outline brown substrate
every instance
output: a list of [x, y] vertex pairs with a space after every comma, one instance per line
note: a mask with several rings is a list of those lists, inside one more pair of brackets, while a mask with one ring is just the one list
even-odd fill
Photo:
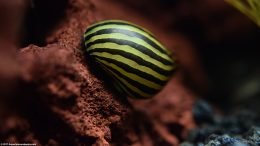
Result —
[[[195, 126], [192, 119], [191, 108], [194, 100], [194, 96], [182, 83], [183, 77], [181, 68], [175, 74], [172, 79], [163, 90], [151, 100], [131, 100], [119, 95], [115, 90], [111, 88], [102, 73], [98, 75], [95, 66], [91, 66], [88, 59], [83, 53], [82, 40], [82, 36], [85, 30], [89, 25], [97, 20], [111, 18], [102, 14], [102, 9], [105, 5], [98, 2], [93, 2], [86, 0], [69, 0], [64, 2], [58, 7], [59, 3], [51, 3], [50, 0], [38, 0], [27, 9], [34, 9], [29, 10], [26, 25], [28, 30], [24, 33], [26, 40], [23, 40], [22, 47], [32, 43], [34, 44], [18, 49], [17, 60], [15, 63], [17, 70], [11, 79], [15, 81], [15, 86], [8, 86], [13, 90], [8, 94], [8, 98], [1, 98], [0, 122], [0, 142], [6, 142], [15, 143], [22, 142], [35, 143], [41, 145], [147, 145], [177, 145], [185, 137], [187, 130]], [[166, 31], [157, 28], [155, 31], [159, 36], [163, 42], [173, 50], [176, 42], [180, 44], [186, 44], [178, 47], [193, 48], [185, 40], [180, 37], [173, 35], [163, 35]], [[140, 24], [152, 24], [152, 22], [141, 17], [134, 21]], [[196, 55], [191, 53], [188, 62], [195, 62], [192, 64], [199, 68], [198, 62], [196, 62]], [[136, 18], [134, 14], [129, 16], [124, 16], [127, 20]], [[120, 9], [117, 5], [110, 10]], [[179, 62], [185, 64], [185, 59]], [[42, 19], [36, 19], [39, 15]], [[176, 56], [181, 55], [176, 52]], [[55, 12], [55, 6], [58, 6]], [[42, 7], [38, 8], [40, 4]]]

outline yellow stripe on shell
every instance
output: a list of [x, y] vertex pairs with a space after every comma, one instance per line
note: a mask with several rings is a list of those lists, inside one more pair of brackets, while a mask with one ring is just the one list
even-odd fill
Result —
[[[147, 97], [146, 98], [153, 96], [142, 91], [134, 86], [130, 84], [124, 79], [120, 77], [115, 73], [113, 71], [109, 70], [112, 75], [113, 75], [119, 80], [126, 86], [131, 90], [136, 93], [143, 97]], [[103, 63], [106, 61], [101, 60], [97, 58], [96, 58], [99, 62]]]
[[[127, 65], [131, 65], [134, 69], [144, 72], [148, 73], [156, 78], [157, 78], [163, 81], [167, 81], [169, 77], [163, 75], [159, 73], [158, 73], [150, 68], [146, 66], [139, 65], [138, 63], [133, 60], [131, 60], [122, 56], [118, 55], [117, 55], [114, 60], [119, 61], [125, 64], [127, 63]], [[103, 56], [106, 58], [112, 59], [111, 58], [112, 54], [111, 54], [107, 53], [107, 55], [109, 54], [109, 56]], [[97, 53], [99, 52], [95, 52], [95, 55], [99, 55]]]
[[123, 85], [118, 81], [119, 80], [115, 78], [117, 77], [114, 77], [110, 70], [104, 65], [100, 62], [97, 60], [97, 61], [107, 73], [111, 76], [121, 89], [122, 90], [129, 96], [129, 95], [134, 98], [136, 96], [132, 95], [133, 94], [129, 92], [124, 86], [125, 85]]
[[126, 45], [120, 45], [110, 42], [106, 42], [108, 43], [103, 43], [95, 44], [91, 46], [89, 47], [91, 48], [86, 48], [89, 50], [87, 51], [94, 50], [100, 48], [104, 48], [114, 50], [119, 50], [129, 53], [133, 54], [140, 57], [145, 60], [145, 61], [155, 65], [156, 66], [166, 71], [170, 71], [175, 67], [169, 65], [165, 65], [159, 61], [143, 53], [142, 52], [135, 49], [130, 46]]
[[150, 36], [147, 32], [144, 31], [131, 26], [126, 25], [114, 24], [107, 24], [109, 25], [99, 26], [84, 34], [84, 38], [85, 37], [96, 32], [97, 31], [104, 29], [116, 29], [120, 28], [121, 29], [135, 32], [143, 35], [152, 41], [160, 47], [165, 51], [169, 54], [167, 55], [171, 54], [168, 49], [167, 49], [159, 42], [154, 38]]
[[[131, 37], [120, 33], [111, 33], [109, 34], [105, 34], [93, 36], [90, 40], [85, 41], [85, 45], [89, 43], [96, 41], [94, 40], [105, 39], [118, 39], [125, 40], [133, 42], [137, 44], [145, 47], [156, 54], [162, 58], [171, 62], [173, 62], [171, 58], [166, 54], [162, 53], [143, 40], [139, 38], [135, 37]], [[162, 67], [166, 70], [173, 70], [172, 65], [166, 65], [157, 60], [153, 59], [156, 63], [161, 65], [156, 65], [159, 66], [164, 66]]]
[[[88, 27], [89, 28], [95, 27], [95, 26], [107, 23], [123, 23], [136, 27], [136, 29], [139, 29], [140, 31], [144, 31], [153, 37], [154, 37], [154, 34], [145, 28], [136, 24], [126, 21], [122, 20], [104, 20], [93, 24]], [[116, 25], [121, 25], [119, 24], [118, 24]]]
[[[121, 68], [117, 65], [112, 63], [110, 63], [106, 61], [102, 60], [102, 62], [103, 64], [112, 68], [123, 74], [125, 76], [141, 84], [151, 88], [159, 90], [160, 88], [161, 90], [161, 85], [155, 83], [139, 76], [135, 74], [131, 73], [128, 72]], [[94, 55], [98, 56], [112, 59], [116, 60], [120, 60], [119, 58], [123, 57], [119, 55], [114, 55], [104, 52], [102, 53], [96, 52], [95, 52], [90, 55]], [[109, 56], [111, 57], [108, 57]], [[100, 62], [100, 59], [99, 60]]]

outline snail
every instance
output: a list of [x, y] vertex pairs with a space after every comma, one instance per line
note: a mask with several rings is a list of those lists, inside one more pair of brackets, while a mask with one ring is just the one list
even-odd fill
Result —
[[171, 57], [171, 53], [157, 40], [151, 32], [139, 26], [129, 22], [120, 20], [106, 20], [94, 24], [89, 27], [84, 34], [85, 52], [98, 63], [103, 70], [111, 76], [118, 87], [129, 97], [141, 99], [147, 99], [152, 97], [161, 90], [168, 81], [176, 68], [176, 63], [175, 59]]

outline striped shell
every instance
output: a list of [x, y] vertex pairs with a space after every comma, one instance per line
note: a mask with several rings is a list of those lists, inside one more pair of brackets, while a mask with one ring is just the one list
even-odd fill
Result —
[[159, 43], [150, 32], [136, 25], [125, 21], [115, 20], [107, 20], [91, 25], [84, 34], [85, 45], [87, 54], [93, 57], [95, 61], [99, 63], [104, 70], [113, 78], [121, 90], [127, 95], [134, 98], [150, 98], [158, 92], [166, 84], [176, 67], [176, 62], [172, 59], [169, 51]]

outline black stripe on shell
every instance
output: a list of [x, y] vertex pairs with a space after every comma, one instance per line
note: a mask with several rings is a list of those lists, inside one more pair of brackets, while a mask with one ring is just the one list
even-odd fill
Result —
[[[101, 52], [99, 53], [105, 52], [109, 53], [113, 55], [119, 55], [134, 61], [138, 63], [138, 64], [149, 68], [153, 70], [159, 74], [166, 76], [168, 76], [172, 74], [172, 72], [166, 71], [149, 62], [146, 61], [142, 58], [133, 54], [119, 50], [115, 50], [106, 48], [96, 48], [94, 49], [89, 51], [89, 54], [91, 54], [94, 52]], [[163, 81], [153, 76], [148, 73], [143, 72], [136, 69], [128, 65], [127, 63], [122, 63], [124, 62], [117, 61], [116, 63], [125, 70], [131, 71], [133, 73], [141, 76], [142, 77], [146, 78], [149, 80], [162, 85], [166, 82], [164, 81]], [[113, 60], [114, 62], [117, 60]]]
[[136, 37], [141, 39], [151, 46], [156, 49], [160, 52], [164, 54], [168, 54], [169, 55], [166, 51], [159, 46], [157, 44], [147, 37], [137, 32], [118, 28], [114, 29], [116, 28], [112, 28], [108, 29], [102, 29], [90, 34], [85, 37], [85, 41], [88, 40], [90, 40], [93, 36], [105, 34], [118, 33], [119, 33], [132, 37]]
[[152, 51], [147, 48], [146, 47], [136, 43], [129, 40], [118, 39], [112, 38], [107, 38], [103, 39], [99, 39], [92, 42], [90, 42], [86, 44], [86, 48], [88, 48], [95, 44], [100, 44], [109, 42], [114, 43], [120, 45], [127, 45], [141, 52], [158, 61], [166, 65], [173, 65], [173, 62], [171, 62], [167, 60], [156, 54]]
[[121, 25], [130, 26], [145, 32], [150, 36], [154, 38], [155, 38], [154, 35], [149, 32], [146, 32], [148, 31], [136, 25], [133, 25], [127, 22], [122, 22], [116, 21], [112, 22], [114, 21], [104, 21], [102, 24], [102, 22], [99, 24], [94, 25], [90, 27], [86, 30], [86, 33], [98, 27], [108, 25]]
[[[138, 82], [131, 78], [125, 75], [119, 71], [113, 68], [114, 67], [106, 66], [108, 69], [112, 71], [120, 77], [124, 79], [130, 84], [148, 94], [153, 94], [157, 92], [159, 90], [151, 88]], [[108, 61], [106, 62], [113, 63], [109, 61], [111, 61], [111, 59], [108, 59], [103, 57], [95, 56], [101, 60]], [[116, 64], [114, 64], [118, 66], [120, 65]], [[100, 63], [102, 63], [101, 61]]]

